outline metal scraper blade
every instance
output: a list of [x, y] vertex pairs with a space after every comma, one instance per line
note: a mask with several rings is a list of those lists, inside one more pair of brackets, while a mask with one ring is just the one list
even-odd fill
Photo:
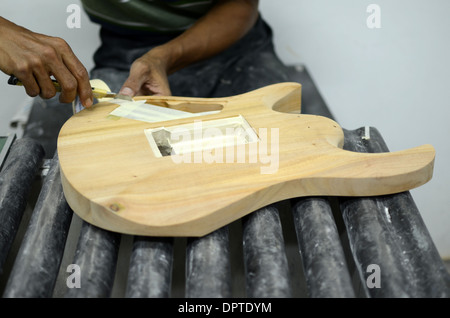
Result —
[[82, 104], [80, 99], [78, 95], [77, 95], [75, 100], [72, 102], [72, 106], [73, 114], [75, 114], [81, 111], [84, 107]]
[[[112, 93], [108, 93], [104, 95], [103, 94], [101, 98], [109, 98], [125, 100], [129, 101], [133, 101], [132, 97], [127, 95]], [[73, 114], [75, 114], [79, 112], [84, 109], [84, 108], [78, 95], [77, 96], [74, 102], [73, 103]], [[94, 93], [94, 97], [96, 97], [95, 95]]]

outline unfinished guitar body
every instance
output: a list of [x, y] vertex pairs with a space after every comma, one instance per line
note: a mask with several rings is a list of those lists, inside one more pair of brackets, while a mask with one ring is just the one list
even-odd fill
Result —
[[105, 229], [128, 234], [158, 236], [202, 236], [266, 205], [289, 198], [307, 196], [371, 196], [401, 192], [417, 187], [427, 182], [432, 176], [435, 152], [433, 146], [427, 145], [397, 152], [372, 154], [343, 151], [343, 131], [336, 122], [324, 117], [300, 114], [300, 102], [301, 86], [296, 83], [280, 83], [237, 96], [210, 99], [175, 97], [137, 97], [151, 104], [192, 113], [198, 116], [155, 122], [151, 122], [112, 116], [111, 112], [120, 106], [114, 101], [104, 101], [78, 113], [68, 120], [62, 128], [58, 140], [58, 152], [64, 192], [70, 207], [84, 220]]

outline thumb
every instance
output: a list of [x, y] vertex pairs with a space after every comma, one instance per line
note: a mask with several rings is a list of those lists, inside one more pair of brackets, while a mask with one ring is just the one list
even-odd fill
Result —
[[119, 94], [126, 95], [132, 97], [134, 97], [140, 90], [142, 84], [134, 80], [132, 79], [134, 78], [129, 77], [125, 82], [119, 92]]
[[143, 82], [145, 78], [142, 73], [140, 69], [141, 68], [136, 67], [135, 62], [131, 67], [129, 75], [127, 79], [122, 86], [122, 87], [119, 92], [119, 94], [121, 94], [133, 97], [139, 93], [143, 84]]
[[129, 87], [124, 85], [124, 87], [123, 85], [119, 92], [120, 95], [124, 95], [128, 96], [133, 97], [137, 94], [136, 93], [133, 89]]

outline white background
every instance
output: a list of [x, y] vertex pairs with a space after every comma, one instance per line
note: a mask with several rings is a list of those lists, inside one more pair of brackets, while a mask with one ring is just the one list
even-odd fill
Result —
[[[401, 150], [425, 144], [433, 144], [437, 153], [433, 179], [425, 185], [411, 192], [442, 257], [450, 259], [450, 203], [449, 178], [450, 148], [448, 138], [450, 134], [449, 118], [450, 32], [450, 0], [383, 0], [375, 1], [353, 0], [260, 0], [260, 8], [263, 16], [273, 28], [277, 53], [286, 64], [305, 64], [336, 119], [343, 128], [353, 129], [365, 126], [374, 126], [381, 132], [391, 151]], [[80, 4], [75, 0], [2, 0], [0, 15], [34, 31], [56, 36], [63, 37], [88, 69], [93, 66], [92, 55], [98, 44], [98, 26], [92, 24], [82, 11], [81, 29], [69, 29], [65, 23], [69, 15], [65, 10], [69, 4]], [[22, 88], [6, 85], [8, 77], [0, 72], [0, 136], [10, 132], [9, 122], [27, 98]], [[371, 29], [367, 27], [366, 21], [370, 14], [365, 10], [372, 2], [381, 8], [381, 29]]]

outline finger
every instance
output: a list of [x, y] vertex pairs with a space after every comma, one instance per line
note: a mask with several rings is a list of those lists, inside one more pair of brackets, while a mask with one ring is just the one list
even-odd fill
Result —
[[18, 78], [21, 82], [23, 85], [26, 91], [27, 95], [31, 96], [29, 97], [34, 97], [38, 96], [40, 92], [40, 88], [33, 74], [28, 74], [30, 75], [24, 75], [20, 76], [19, 74]]
[[83, 106], [88, 107], [92, 106], [93, 100], [92, 88], [89, 81], [89, 75], [86, 69], [79, 59], [76, 56], [66, 42], [62, 50], [62, 59], [65, 66], [76, 81], [76, 92], [79, 96]]
[[141, 86], [141, 89], [140, 94], [143, 95], [170, 96], [172, 96], [169, 83], [167, 77], [165, 74], [157, 73], [154, 76]]
[[77, 82], [74, 76], [64, 67], [61, 67], [55, 72], [52, 73], [58, 82], [61, 88], [61, 92], [59, 97], [60, 103], [71, 103], [76, 98], [77, 92]]
[[163, 78], [165, 79], [161, 79], [161, 83], [155, 91], [155, 95], [167, 96], [171, 96], [172, 95], [171, 91], [167, 78]]
[[77, 92], [84, 107], [89, 107], [93, 105], [93, 99], [92, 88], [90, 84], [87, 70], [84, 67], [78, 60], [70, 59], [65, 58], [65, 63], [71, 72], [75, 79], [77, 84]]
[[137, 94], [134, 90], [127, 86], [126, 82], [122, 87], [119, 92], [120, 95], [124, 95], [132, 97], [136, 96]]
[[[20, 80], [25, 88], [27, 94], [32, 97], [35, 97], [41, 94], [44, 86], [45, 89], [45, 77], [49, 78], [48, 73], [45, 68], [40, 59], [33, 56], [26, 56], [17, 65], [13, 71], [15, 76]], [[40, 80], [43, 83], [39, 83]]]
[[144, 90], [141, 90], [140, 95], [145, 95], [164, 96], [172, 96], [170, 88], [166, 83], [162, 82], [161, 84], [153, 85], [147, 85], [147, 84], [143, 86]]
[[50, 99], [56, 95], [56, 89], [52, 81], [48, 72], [43, 68], [36, 68], [33, 73], [38, 85], [40, 89], [40, 93], [39, 94], [42, 98], [46, 99]]
[[76, 79], [70, 71], [63, 62], [61, 57], [59, 55], [51, 65], [50, 63], [51, 72], [58, 82], [61, 88], [61, 91], [59, 99], [61, 103], [70, 103], [75, 100], [78, 90], [78, 84]]
[[146, 79], [148, 75], [145, 73], [148, 73], [146, 65], [137, 60], [132, 65], [130, 71], [129, 76], [122, 86], [123, 87], [119, 90], [119, 94], [121, 94], [133, 97], [137, 95]]
[[142, 85], [138, 79], [130, 75], [124, 83], [120, 90], [119, 89], [119, 94], [126, 95], [132, 97], [136, 96], [140, 90], [140, 88]]

